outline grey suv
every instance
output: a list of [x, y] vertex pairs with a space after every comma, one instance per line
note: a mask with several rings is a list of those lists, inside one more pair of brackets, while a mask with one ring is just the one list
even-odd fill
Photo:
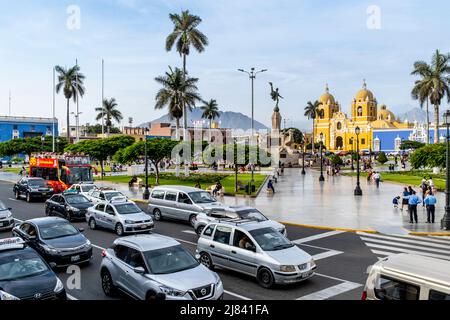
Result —
[[284, 236], [276, 230], [258, 222], [242, 220], [238, 222], [222, 222], [209, 224], [204, 230], [198, 241], [197, 252], [200, 256], [200, 261], [207, 267], [211, 269], [218, 266], [256, 277], [260, 285], [265, 288], [270, 288], [275, 284], [288, 284], [303, 281], [313, 276], [316, 265], [312, 257], [292, 243]]
[[185, 249], [174, 239], [160, 235], [152, 234], [126, 237], [117, 239], [112, 247], [102, 253], [103, 259], [101, 265], [101, 280], [104, 293], [109, 296], [113, 296], [118, 289], [133, 297], [140, 300], [154, 300], [164, 298], [168, 300], [217, 300], [223, 297], [223, 286], [221, 280], [217, 274], [209, 270], [197, 261], [195, 257]]

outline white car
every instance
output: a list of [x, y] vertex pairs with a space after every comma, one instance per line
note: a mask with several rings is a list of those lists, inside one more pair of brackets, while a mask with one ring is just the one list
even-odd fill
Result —
[[95, 184], [91, 183], [79, 183], [81, 184], [76, 184], [72, 185], [69, 189], [66, 190], [69, 192], [77, 192], [85, 196], [87, 196], [90, 191], [98, 189], [98, 188]]
[[99, 188], [101, 189], [93, 189], [89, 191], [86, 195], [86, 197], [94, 203], [106, 202], [110, 202], [115, 198], [119, 198], [126, 197], [125, 195], [118, 191], [113, 189], [105, 189]]

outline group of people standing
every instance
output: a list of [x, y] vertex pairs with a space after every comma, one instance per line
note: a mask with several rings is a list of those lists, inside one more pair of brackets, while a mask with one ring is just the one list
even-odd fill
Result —
[[[418, 223], [418, 219], [417, 208], [421, 204], [426, 208], [427, 214], [427, 223], [435, 223], [435, 213], [437, 201], [435, 194], [434, 182], [431, 178], [428, 180], [424, 178], [420, 186], [422, 193], [422, 199], [418, 196], [416, 191], [410, 186], [404, 188], [402, 195], [402, 204], [400, 210], [403, 211], [406, 205], [410, 216], [410, 223]], [[401, 197], [396, 197], [393, 201], [395, 207], [398, 207], [399, 201]]]

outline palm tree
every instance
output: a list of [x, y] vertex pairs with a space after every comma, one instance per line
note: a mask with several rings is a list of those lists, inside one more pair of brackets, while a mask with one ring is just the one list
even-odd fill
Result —
[[434, 107], [435, 124], [434, 133], [434, 143], [439, 143], [439, 128], [440, 106], [443, 98], [447, 95], [447, 101], [450, 102], [450, 54], [442, 54], [437, 49], [434, 55], [433, 54], [431, 65], [430, 65], [423, 61], [419, 61], [415, 62], [412, 74], [421, 77], [415, 84], [412, 93], [413, 98], [417, 97], [421, 103], [429, 100]]
[[310, 119], [312, 119], [313, 124], [312, 143], [312, 148], [311, 146], [312, 153], [314, 153], [315, 133], [315, 120], [317, 117], [319, 113], [319, 109], [322, 104], [322, 103], [316, 100], [314, 103], [310, 101], [308, 102], [306, 108], [305, 106], [305, 111], [304, 115]]
[[[188, 10], [181, 12], [181, 15], [177, 14], [170, 14], [169, 17], [175, 27], [166, 40], [166, 50], [170, 52], [175, 45], [177, 51], [183, 59], [183, 77], [187, 78], [186, 59], [190, 52], [190, 47], [193, 46], [199, 54], [204, 51], [206, 46], [209, 44], [208, 38], [200, 31], [197, 28], [202, 21], [202, 19], [198, 16], [190, 14]], [[182, 105], [184, 120], [185, 140], [187, 137], [187, 114], [186, 105]]]
[[211, 101], [204, 101], [204, 106], [201, 107], [202, 111], [203, 111], [202, 115], [202, 119], [208, 119], [209, 121], [209, 127], [211, 130], [212, 126], [212, 121], [220, 117], [220, 115], [218, 105], [216, 100], [214, 99], [209, 100]]
[[70, 143], [70, 99], [73, 99], [73, 102], [76, 103], [79, 96], [83, 97], [85, 93], [84, 82], [85, 76], [80, 72], [80, 68], [78, 65], [68, 69], [60, 66], [56, 66], [55, 69], [58, 75], [58, 81], [56, 85], [56, 92], [59, 93], [62, 89], [67, 102], [67, 109], [66, 113], [67, 119], [67, 138]]
[[116, 99], [114, 98], [110, 98], [112, 99], [104, 99], [103, 102], [103, 108], [99, 107], [94, 110], [99, 113], [98, 114], [96, 118], [97, 122], [98, 121], [102, 119], [105, 119], [105, 124], [107, 128], [107, 136], [109, 137], [110, 133], [110, 130], [112, 126], [112, 120], [114, 120], [118, 123], [120, 123], [123, 118], [122, 113], [117, 109], [118, 105]]
[[197, 101], [201, 101], [201, 97], [198, 93], [198, 88], [196, 84], [199, 80], [196, 78], [184, 78], [183, 73], [178, 67], [174, 70], [169, 66], [169, 71], [163, 76], [159, 76], [154, 80], [163, 87], [158, 92], [156, 96], [156, 102], [155, 109], [162, 109], [167, 107], [169, 116], [172, 119], [176, 119], [176, 125], [177, 139], [179, 139], [179, 121], [183, 114], [183, 107], [188, 107], [190, 111]]

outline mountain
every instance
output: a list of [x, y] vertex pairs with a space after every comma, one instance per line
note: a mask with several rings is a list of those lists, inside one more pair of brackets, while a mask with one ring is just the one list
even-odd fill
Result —
[[[400, 113], [397, 117], [398, 120], [403, 121], [407, 120], [410, 122], [418, 121], [416, 122], [421, 123], [426, 123], [426, 111], [424, 107], [424, 109], [418, 108], [414, 108], [409, 111], [405, 113], [401, 114]], [[430, 123], [434, 123], [434, 107], [430, 105], [429, 110], [429, 119]], [[441, 123], [442, 123], [445, 110], [441, 107], [440, 113], [441, 115], [440, 119]]]
[[[241, 113], [227, 111], [225, 112], [220, 111], [220, 117], [214, 121], [220, 122], [220, 128], [240, 129], [247, 130], [251, 129], [251, 118]], [[201, 108], [194, 108], [188, 117], [188, 126], [193, 126], [192, 122], [200, 121], [204, 120], [201, 117], [203, 112], [202, 112]], [[167, 115], [154, 120], [150, 123], [175, 123], [175, 120], [171, 121]], [[267, 130], [268, 128], [263, 124], [255, 120], [255, 130]], [[205, 121], [205, 126], [209, 126], [209, 121]], [[146, 123], [140, 125], [140, 127], [146, 126]], [[182, 118], [180, 122], [182, 125]]]

